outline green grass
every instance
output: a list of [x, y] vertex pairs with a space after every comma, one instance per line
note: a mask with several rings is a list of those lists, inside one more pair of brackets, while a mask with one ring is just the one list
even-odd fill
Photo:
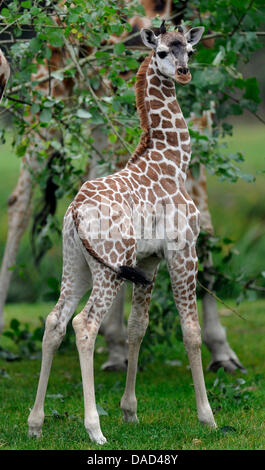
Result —
[[[219, 427], [217, 431], [202, 427], [197, 420], [193, 387], [187, 357], [182, 343], [177, 341], [171, 351], [165, 344], [158, 347], [156, 357], [160, 357], [138, 373], [137, 384], [138, 409], [139, 425], [123, 423], [119, 403], [125, 385], [125, 374], [120, 372], [107, 373], [100, 370], [100, 366], [106, 359], [106, 353], [95, 353], [95, 378], [97, 403], [107, 411], [108, 416], [101, 416], [101, 427], [109, 442], [102, 448], [107, 449], [242, 449], [264, 449], [265, 443], [264, 407], [265, 395], [264, 385], [265, 377], [264, 350], [265, 342], [265, 301], [256, 301], [255, 303], [245, 302], [240, 305], [239, 312], [247, 318], [247, 323], [220, 307], [222, 324], [227, 328], [230, 343], [249, 372], [246, 376], [238, 372], [224, 378], [228, 386], [235, 383], [238, 377], [247, 381], [242, 387], [244, 393], [249, 396], [243, 401], [231, 398], [226, 392], [216, 404], [211, 393], [216, 375], [205, 371], [206, 384], [212, 406], [219, 409], [214, 416]], [[0, 449], [100, 449], [97, 445], [91, 443], [83, 425], [83, 401], [81, 379], [77, 350], [70, 350], [64, 353], [57, 353], [54, 360], [45, 405], [46, 417], [43, 428], [43, 436], [40, 440], [28, 439], [27, 434], [27, 418], [34, 401], [40, 367], [40, 360], [24, 360], [17, 362], [6, 362], [0, 359], [1, 420], [0, 437]], [[52, 304], [34, 304], [7, 305], [6, 319], [8, 325], [13, 316], [28, 321], [33, 328], [38, 325], [38, 315], [46, 316]], [[208, 350], [203, 346], [202, 350], [204, 370], [210, 359]], [[174, 367], [165, 363], [165, 358], [181, 360], [182, 366]], [[97, 341], [96, 349], [104, 344], [100, 336]], [[225, 426], [233, 427], [235, 431], [225, 433]], [[7, 338], [2, 344], [7, 345]]]

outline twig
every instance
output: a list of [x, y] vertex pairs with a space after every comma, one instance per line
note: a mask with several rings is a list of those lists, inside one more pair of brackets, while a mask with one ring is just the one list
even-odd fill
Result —
[[[206, 39], [211, 39], [215, 38], [222, 37], [232, 36], [232, 32], [224, 33], [219, 32], [215, 33], [214, 33], [203, 36], [203, 40]], [[265, 31], [250, 31], [251, 32], [253, 32], [258, 36], [265, 36]], [[249, 33], [250, 32], [249, 31], [241, 31], [238, 33], [244, 35]]]
[[208, 293], [214, 298], [221, 303], [227, 308], [235, 314], [240, 318], [248, 322], [248, 320], [241, 315], [240, 315], [238, 311], [234, 309], [227, 304], [221, 299], [217, 296], [216, 295], [213, 291], [209, 290], [208, 288], [201, 284], [199, 280], [197, 278], [197, 281], [198, 285]]
[[10, 97], [10, 94], [8, 94], [4, 96], [9, 99], [11, 101], [13, 101], [21, 104], [30, 105], [30, 106], [33, 104], [27, 101], [15, 98], [14, 99], [11, 95]]
[[74, 63], [75, 64], [78, 71], [82, 80], [86, 79], [85, 78], [82, 70], [80, 66], [77, 58], [73, 47], [64, 36], [64, 42], [67, 49]]
[[[264, 124], [265, 124], [265, 120], [259, 115], [256, 113], [252, 111], [247, 108], [246, 108], [248, 112], [252, 114], [254, 116], [261, 122]], [[225, 92], [221, 92], [230, 99], [238, 104], [240, 104], [240, 101], [232, 96]]]
[[235, 35], [234, 34], [237, 30], [245, 17], [247, 13], [250, 9], [252, 6], [254, 2], [254, 0], [251, 0], [248, 6], [244, 11], [240, 18], [239, 19], [237, 24], [234, 28], [231, 35]]

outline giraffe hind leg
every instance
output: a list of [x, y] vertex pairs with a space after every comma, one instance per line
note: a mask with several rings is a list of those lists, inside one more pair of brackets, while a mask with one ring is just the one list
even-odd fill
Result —
[[42, 426], [44, 419], [44, 402], [53, 358], [54, 354], [59, 347], [65, 334], [67, 325], [83, 295], [87, 292], [91, 283], [91, 274], [88, 266], [79, 248], [72, 239], [64, 243], [64, 264], [60, 296], [56, 305], [47, 317], [45, 327], [45, 331], [42, 344], [42, 359], [41, 370], [36, 398], [28, 419], [29, 431], [29, 436], [41, 437]]
[[89, 300], [84, 308], [73, 320], [73, 325], [76, 336], [76, 343], [79, 355], [83, 386], [85, 414], [84, 424], [91, 440], [99, 444], [104, 444], [107, 440], [102, 433], [96, 404], [94, 386], [94, 366], [93, 361], [95, 341], [102, 321], [107, 311], [110, 309], [116, 295], [123, 282], [122, 280], [117, 278], [117, 275], [105, 267], [91, 259], [93, 282], [93, 288]]

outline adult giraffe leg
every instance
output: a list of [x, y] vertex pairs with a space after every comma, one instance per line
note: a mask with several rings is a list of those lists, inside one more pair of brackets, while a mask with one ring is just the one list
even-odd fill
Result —
[[29, 220], [31, 211], [32, 191], [32, 178], [28, 169], [22, 164], [18, 181], [15, 189], [10, 196], [8, 200], [8, 233], [0, 275], [0, 333], [4, 325], [3, 316], [3, 311], [6, 300], [11, 279], [13, 271], [10, 269], [15, 265], [20, 242], [21, 239], [27, 227]]
[[[217, 302], [215, 298], [206, 292], [203, 296], [202, 306], [203, 328], [203, 341], [211, 353], [211, 361], [209, 367], [210, 370], [215, 371], [222, 367], [228, 372], [238, 369], [245, 373], [245, 369], [234, 352], [229, 345], [224, 327], [221, 325], [218, 313]], [[200, 165], [200, 174], [198, 179], [194, 179], [190, 171], [186, 183], [187, 191], [193, 200], [200, 212], [200, 224], [202, 230], [210, 234], [214, 233], [209, 209], [206, 182], [206, 174], [204, 166]], [[214, 276], [209, 274], [209, 270], [213, 265], [212, 256], [209, 251], [208, 253], [203, 253], [202, 267], [204, 268], [203, 275], [205, 287], [211, 291], [214, 283]], [[201, 257], [199, 252], [199, 259]]]
[[[226, 333], [225, 328], [220, 324], [216, 300], [213, 296], [206, 292], [203, 296], [202, 303], [203, 334], [203, 341], [211, 353], [211, 361], [208, 367], [208, 370], [216, 371], [222, 366], [226, 371], [231, 372], [238, 369], [245, 373], [246, 371], [235, 353], [230, 347], [226, 337]], [[203, 274], [206, 286], [209, 290], [213, 290], [214, 276], [208, 273], [209, 268], [213, 266], [211, 253], [208, 253], [208, 259], [203, 264], [204, 270]]]
[[128, 365], [125, 390], [121, 400], [121, 408], [123, 412], [123, 417], [125, 421], [138, 422], [137, 413], [137, 401], [135, 391], [136, 380], [139, 350], [149, 322], [148, 312], [152, 290], [154, 285], [157, 268], [159, 262], [158, 258], [153, 257], [138, 266], [145, 272], [147, 278], [151, 280], [152, 278], [152, 282], [149, 286], [135, 285], [133, 287], [133, 291], [132, 308], [128, 323], [128, 341], [129, 345], [128, 354]]

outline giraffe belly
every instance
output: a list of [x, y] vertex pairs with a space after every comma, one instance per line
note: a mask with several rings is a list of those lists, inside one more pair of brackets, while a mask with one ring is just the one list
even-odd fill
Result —
[[140, 260], [150, 256], [155, 255], [160, 258], [164, 258], [164, 240], [160, 239], [151, 239], [143, 240], [145, 239], [140, 239], [138, 240], [137, 241], [137, 251], [136, 256], [137, 260]]

